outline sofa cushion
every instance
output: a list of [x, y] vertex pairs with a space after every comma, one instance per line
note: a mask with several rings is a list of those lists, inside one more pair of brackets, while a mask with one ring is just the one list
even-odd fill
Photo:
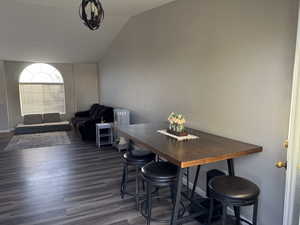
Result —
[[24, 124], [27, 125], [35, 124], [39, 124], [43, 122], [42, 114], [27, 114], [29, 115], [24, 115]]
[[71, 129], [70, 124], [68, 121], [63, 121], [59, 122], [48, 123], [36, 124], [26, 125], [22, 124], [18, 124], [15, 130], [15, 134], [24, 134], [39, 133], [44, 132], [63, 131], [67, 131]]
[[59, 122], [61, 121], [60, 114], [58, 113], [47, 113], [43, 115], [43, 122], [46, 123]]

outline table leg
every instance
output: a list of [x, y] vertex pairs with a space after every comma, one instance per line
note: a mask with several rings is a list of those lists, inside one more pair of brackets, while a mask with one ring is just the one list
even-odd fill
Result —
[[186, 173], [187, 181], [186, 186], [187, 184], [187, 196], [191, 195], [190, 194], [189, 185], [189, 181], [190, 173], [189, 168], [185, 169], [187, 170]]
[[[234, 163], [233, 159], [229, 159], [227, 160], [228, 168], [229, 176], [235, 176]], [[240, 208], [238, 207], [234, 207], [234, 211], [236, 219], [237, 219], [236, 222], [237, 225], [240, 225]]]
[[136, 190], [135, 194], [136, 206], [138, 212], [139, 210], [139, 202], [140, 198], [139, 200], [140, 194], [140, 188], [139, 175], [139, 171], [140, 169], [137, 165], [136, 167], [136, 181], [135, 179], [136, 183], [136, 187], [134, 188], [136, 188], [135, 192]]
[[228, 159], [227, 162], [228, 168], [229, 176], [235, 176], [234, 165], [233, 159]]
[[197, 166], [197, 169], [196, 174], [194, 180], [193, 186], [190, 198], [192, 200], [194, 196], [195, 191], [198, 181], [199, 174], [201, 166]]
[[177, 174], [176, 195], [175, 203], [172, 214], [171, 225], [176, 225], [177, 223], [179, 210], [181, 198], [182, 183], [183, 171], [185, 169], [183, 169], [179, 167], [177, 173]]
[[128, 142], [127, 152], [131, 152], [133, 149], [134, 143], [130, 138]]

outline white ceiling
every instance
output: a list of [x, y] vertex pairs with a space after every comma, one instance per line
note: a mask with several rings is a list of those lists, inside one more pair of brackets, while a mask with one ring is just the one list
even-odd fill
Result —
[[8, 0], [0, 2], [0, 59], [7, 60], [45, 62], [96, 62], [101, 58], [113, 40], [128, 20], [131, 17], [145, 11], [175, 0], [102, 0], [105, 11], [105, 18], [103, 27], [97, 31], [91, 31], [82, 24], [78, 15], [78, 9], [80, 4], [80, 0]]

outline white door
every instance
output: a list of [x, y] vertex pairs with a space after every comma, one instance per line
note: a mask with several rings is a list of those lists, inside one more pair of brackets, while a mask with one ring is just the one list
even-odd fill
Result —
[[300, 185], [300, 21], [299, 17], [298, 23], [298, 27], [296, 48], [295, 61], [293, 82], [292, 95], [291, 108], [289, 130], [288, 142], [287, 153], [287, 164], [282, 163], [282, 164], [278, 166], [286, 166], [286, 188], [284, 208], [284, 212], [283, 225], [300, 225]]

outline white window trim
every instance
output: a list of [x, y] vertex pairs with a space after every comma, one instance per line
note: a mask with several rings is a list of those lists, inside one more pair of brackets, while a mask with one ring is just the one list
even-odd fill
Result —
[[[27, 114], [28, 113], [24, 113], [22, 99], [22, 95], [21, 86], [26, 85], [62, 85], [63, 87], [64, 96], [63, 99], [63, 104], [64, 106], [62, 111], [57, 113], [61, 113], [59, 114], [64, 115], [66, 114], [66, 91], [64, 84], [64, 80], [62, 75], [54, 66], [47, 64], [43, 64], [52, 67], [51, 69], [56, 73], [56, 77], [58, 74], [60, 82], [31, 82], [33, 81], [26, 82], [22, 76], [24, 76], [24, 72], [26, 71], [32, 74], [35, 76], [31, 71], [28, 71], [28, 68], [33, 66], [36, 65], [40, 66], [41, 63], [35, 63], [37, 64], [32, 64], [28, 66], [24, 69], [20, 75], [19, 79], [19, 87], [20, 103], [21, 115], [23, 116]], [[40, 71], [40, 73], [51, 75], [51, 73], [43, 71]], [[40, 112], [42, 114], [47, 112]], [[36, 73], [37, 76], [39, 73]], [[24, 81], [20, 81], [21, 79]]]

